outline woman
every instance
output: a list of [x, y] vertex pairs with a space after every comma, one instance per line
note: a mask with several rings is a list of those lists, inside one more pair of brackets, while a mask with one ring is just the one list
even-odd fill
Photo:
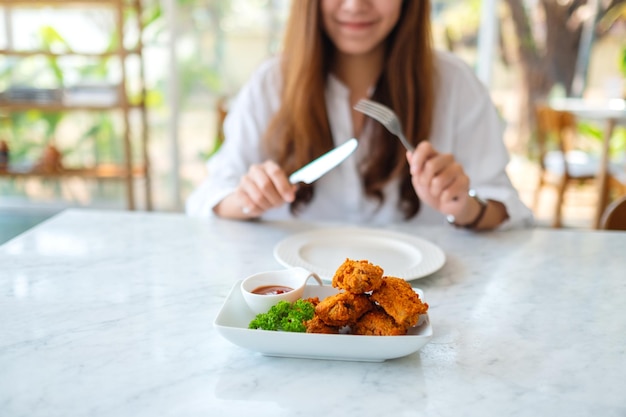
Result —
[[[187, 213], [194, 216], [217, 216], [234, 219], [283, 219], [290, 218], [380, 224], [405, 221], [426, 224], [439, 223], [447, 219], [456, 225], [481, 230], [531, 223], [532, 213], [520, 200], [505, 171], [508, 155], [502, 140], [502, 124], [484, 88], [466, 65], [451, 55], [432, 51], [429, 1], [375, 0], [299, 0], [293, 2], [281, 57], [268, 60], [255, 73], [241, 91], [225, 122], [225, 141], [221, 149], [209, 162], [209, 178], [188, 198]], [[359, 145], [355, 154], [310, 186], [289, 184], [287, 175], [352, 137], [358, 138]], [[399, 140], [374, 121], [353, 110], [353, 106], [364, 96], [385, 104], [400, 116], [406, 137], [417, 147], [413, 153], [405, 151]], [[481, 198], [470, 192], [470, 186]]]

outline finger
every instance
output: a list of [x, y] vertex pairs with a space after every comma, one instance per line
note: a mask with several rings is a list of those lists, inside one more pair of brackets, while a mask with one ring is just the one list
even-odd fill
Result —
[[415, 160], [416, 156], [415, 151], [411, 151], [407, 150], [405, 155], [408, 163], [409, 164], [410, 172], [411, 175], [414, 175], [414, 171], [416, 171], [416, 167], [414, 170], [414, 166], [416, 166], [416, 164]]
[[272, 204], [266, 197], [262, 190], [258, 187], [257, 182], [252, 175], [246, 175], [241, 179], [239, 189], [245, 194], [252, 205], [257, 207], [261, 210], [264, 211], [268, 210], [272, 208]]
[[411, 173], [414, 176], [421, 176], [423, 173], [424, 167], [426, 163], [430, 158], [434, 157], [437, 153], [429, 142], [424, 141], [420, 143], [412, 154], [410, 163]]
[[457, 163], [451, 155], [440, 155], [437, 161], [432, 161], [435, 169], [436, 173], [430, 184], [431, 192], [435, 195], [439, 195], [460, 177], [465, 175], [460, 164]]
[[254, 202], [243, 189], [239, 188], [236, 192], [238, 203], [241, 209], [242, 214], [248, 217], [254, 217], [258, 216], [264, 212], [262, 208], [255, 204]]
[[414, 152], [412, 151], [407, 150], [405, 154], [408, 164], [411, 165], [412, 161], [412, 159]]
[[426, 186], [430, 189], [435, 178], [443, 173], [448, 166], [453, 163], [453, 159], [450, 155], [444, 154], [432, 154], [424, 163], [421, 171], [418, 177], [419, 182], [424, 186]]
[[448, 188], [452, 186], [455, 181], [457, 176], [453, 169], [446, 169], [434, 176], [431, 181], [429, 185], [429, 193], [435, 198], [439, 199], [444, 191]]
[[441, 192], [440, 200], [442, 204], [450, 204], [454, 203], [463, 202], [465, 198], [468, 198], [469, 183], [469, 179], [465, 174], [456, 176], [454, 181], [447, 187]]
[[252, 166], [249, 172], [249, 177], [258, 191], [262, 195], [262, 199], [258, 202], [264, 201], [268, 202], [270, 207], [269, 208], [283, 204], [284, 200], [277, 189], [272, 176], [268, 169], [272, 170], [268, 163], [263, 163], [265, 164]]
[[297, 187], [290, 183], [286, 174], [274, 161], [269, 161], [264, 164], [265, 170], [272, 182], [274, 188], [280, 197], [280, 204], [294, 201]]

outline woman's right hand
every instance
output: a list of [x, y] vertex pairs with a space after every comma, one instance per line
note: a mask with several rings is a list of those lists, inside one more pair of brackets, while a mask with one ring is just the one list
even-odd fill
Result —
[[269, 160], [259, 164], [252, 165], [246, 174], [242, 177], [236, 190], [219, 203], [214, 209], [215, 213], [219, 216], [228, 218], [239, 219], [255, 218], [260, 216], [266, 211], [294, 201], [297, 187], [289, 182], [287, 175], [275, 162]]

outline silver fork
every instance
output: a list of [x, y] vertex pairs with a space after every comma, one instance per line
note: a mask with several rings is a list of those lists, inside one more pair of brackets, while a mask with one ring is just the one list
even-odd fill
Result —
[[367, 99], [361, 99], [354, 107], [354, 109], [380, 122], [388, 131], [397, 136], [408, 151], [413, 152], [415, 148], [407, 140], [403, 133], [400, 121], [397, 115], [389, 107], [374, 101]]
[[[412, 152], [416, 149], [407, 140], [402, 131], [400, 120], [393, 110], [386, 106], [377, 102], [367, 99], [361, 99], [354, 107], [354, 109], [380, 122], [388, 131], [397, 136], [408, 151]], [[453, 200], [458, 200], [458, 197], [453, 197]]]

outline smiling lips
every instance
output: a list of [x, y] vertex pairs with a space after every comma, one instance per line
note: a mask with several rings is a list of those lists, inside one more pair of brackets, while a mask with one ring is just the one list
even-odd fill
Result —
[[368, 29], [374, 26], [375, 22], [358, 22], [344, 21], [340, 21], [336, 23], [342, 28], [343, 28], [347, 30], [356, 31]]

